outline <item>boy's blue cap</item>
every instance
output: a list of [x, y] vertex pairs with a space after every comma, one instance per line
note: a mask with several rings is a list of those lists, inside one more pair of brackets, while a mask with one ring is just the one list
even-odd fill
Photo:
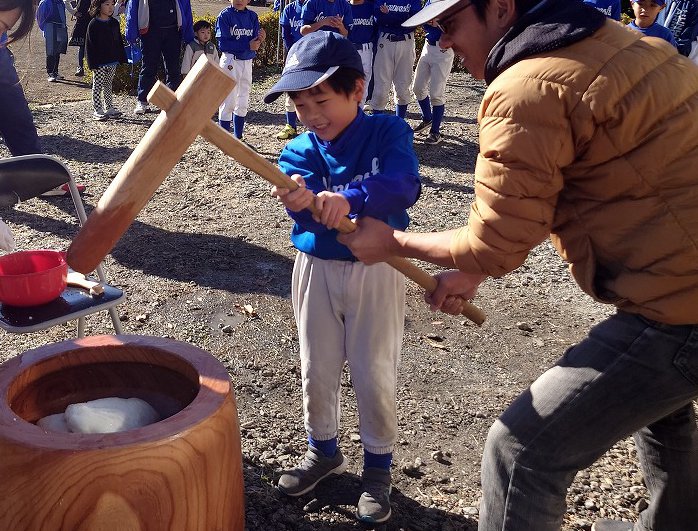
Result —
[[[652, 0], [653, 2], [660, 6], [664, 6], [666, 2], [666, 0]], [[631, 0], [631, 3], [637, 3], [638, 0]]]
[[337, 33], [320, 30], [306, 35], [292, 45], [288, 52], [286, 62], [280, 79], [264, 97], [264, 103], [272, 103], [284, 92], [304, 90], [318, 85], [327, 79], [340, 67], [347, 67], [364, 73], [361, 59], [353, 43]]

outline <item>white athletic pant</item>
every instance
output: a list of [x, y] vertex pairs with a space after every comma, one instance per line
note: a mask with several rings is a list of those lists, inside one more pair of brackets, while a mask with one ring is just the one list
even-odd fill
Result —
[[414, 39], [412, 35], [404, 41], [392, 42], [388, 40], [387, 36], [382, 34], [379, 38], [373, 69], [374, 87], [371, 102], [372, 109], [381, 111], [385, 110], [388, 100], [389, 92], [392, 86], [395, 92], [395, 104], [408, 105], [411, 99], [411, 92], [412, 76], [416, 55]]
[[238, 60], [230, 53], [222, 52], [219, 65], [224, 69], [226, 73], [236, 81], [236, 85], [219, 107], [219, 121], [231, 121], [234, 114], [243, 118], [247, 115], [249, 103], [249, 98], [252, 81], [252, 59], [246, 60]]
[[293, 101], [287, 93], [285, 96], [285, 111], [288, 112], [295, 112], [295, 105]]
[[417, 101], [422, 101], [428, 94], [432, 106], [439, 106], [445, 104], [444, 96], [446, 87], [446, 83], [452, 67], [454, 59], [454, 53], [452, 49], [441, 49], [438, 44], [432, 45], [425, 41], [425, 43], [415, 71], [413, 90]]
[[360, 262], [324, 260], [299, 252], [295, 261], [292, 279], [292, 299], [299, 337], [303, 390], [303, 403], [305, 427], [309, 435], [318, 440], [328, 440], [338, 435], [340, 415], [340, 385], [343, 366], [346, 360], [349, 366], [352, 384], [357, 398], [360, 436], [365, 449], [373, 453], [382, 454], [392, 452], [397, 438], [396, 395], [396, 377], [404, 327], [405, 288], [403, 275], [384, 263], [368, 266]]
[[360, 105], [363, 106], [366, 101], [370, 80], [371, 81], [373, 70], [373, 43], [366, 43], [362, 45], [362, 49], [357, 49], [361, 59], [365, 77], [364, 93]]

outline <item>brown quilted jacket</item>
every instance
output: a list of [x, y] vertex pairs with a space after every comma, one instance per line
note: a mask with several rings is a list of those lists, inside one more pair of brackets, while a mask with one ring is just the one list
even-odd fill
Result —
[[521, 265], [530, 250], [549, 236], [562, 257], [570, 263], [572, 274], [583, 290], [597, 300], [613, 304], [623, 310], [670, 324], [698, 324], [698, 68], [663, 40], [645, 37], [610, 20], [590, 36], [552, 52], [528, 56], [505, 69], [489, 85], [479, 111], [480, 151], [475, 170], [476, 199], [470, 211], [469, 225], [454, 236], [450, 251], [460, 270], [500, 277]]

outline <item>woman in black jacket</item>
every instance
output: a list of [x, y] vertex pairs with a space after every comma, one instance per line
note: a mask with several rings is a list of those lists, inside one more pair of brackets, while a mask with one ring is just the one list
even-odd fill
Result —
[[76, 22], [70, 37], [69, 46], [78, 46], [78, 56], [77, 58], [78, 66], [75, 73], [76, 76], [80, 77], [84, 76], [84, 71], [83, 64], [85, 56], [85, 41], [87, 28], [91, 19], [89, 12], [91, 0], [78, 0], [75, 14]]

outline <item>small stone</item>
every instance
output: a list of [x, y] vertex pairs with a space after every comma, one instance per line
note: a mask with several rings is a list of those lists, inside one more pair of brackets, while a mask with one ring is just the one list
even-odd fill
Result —
[[361, 439], [360, 434], [356, 433], [351, 433], [349, 437], [351, 442], [357, 443], [361, 442]]
[[224, 333], [229, 334], [233, 332], [233, 327], [230, 325], [224, 325], [223, 327], [222, 325], [221, 331]]
[[532, 332], [534, 330], [533, 329], [529, 323], [525, 322], [517, 322], [516, 325], [518, 329], [524, 331], [528, 332]]
[[643, 498], [642, 498], [635, 503], [635, 508], [638, 513], [643, 511], [648, 508], [648, 502]]
[[136, 321], [140, 323], [144, 323], [148, 318], [148, 314], [140, 314], [136, 316]]

